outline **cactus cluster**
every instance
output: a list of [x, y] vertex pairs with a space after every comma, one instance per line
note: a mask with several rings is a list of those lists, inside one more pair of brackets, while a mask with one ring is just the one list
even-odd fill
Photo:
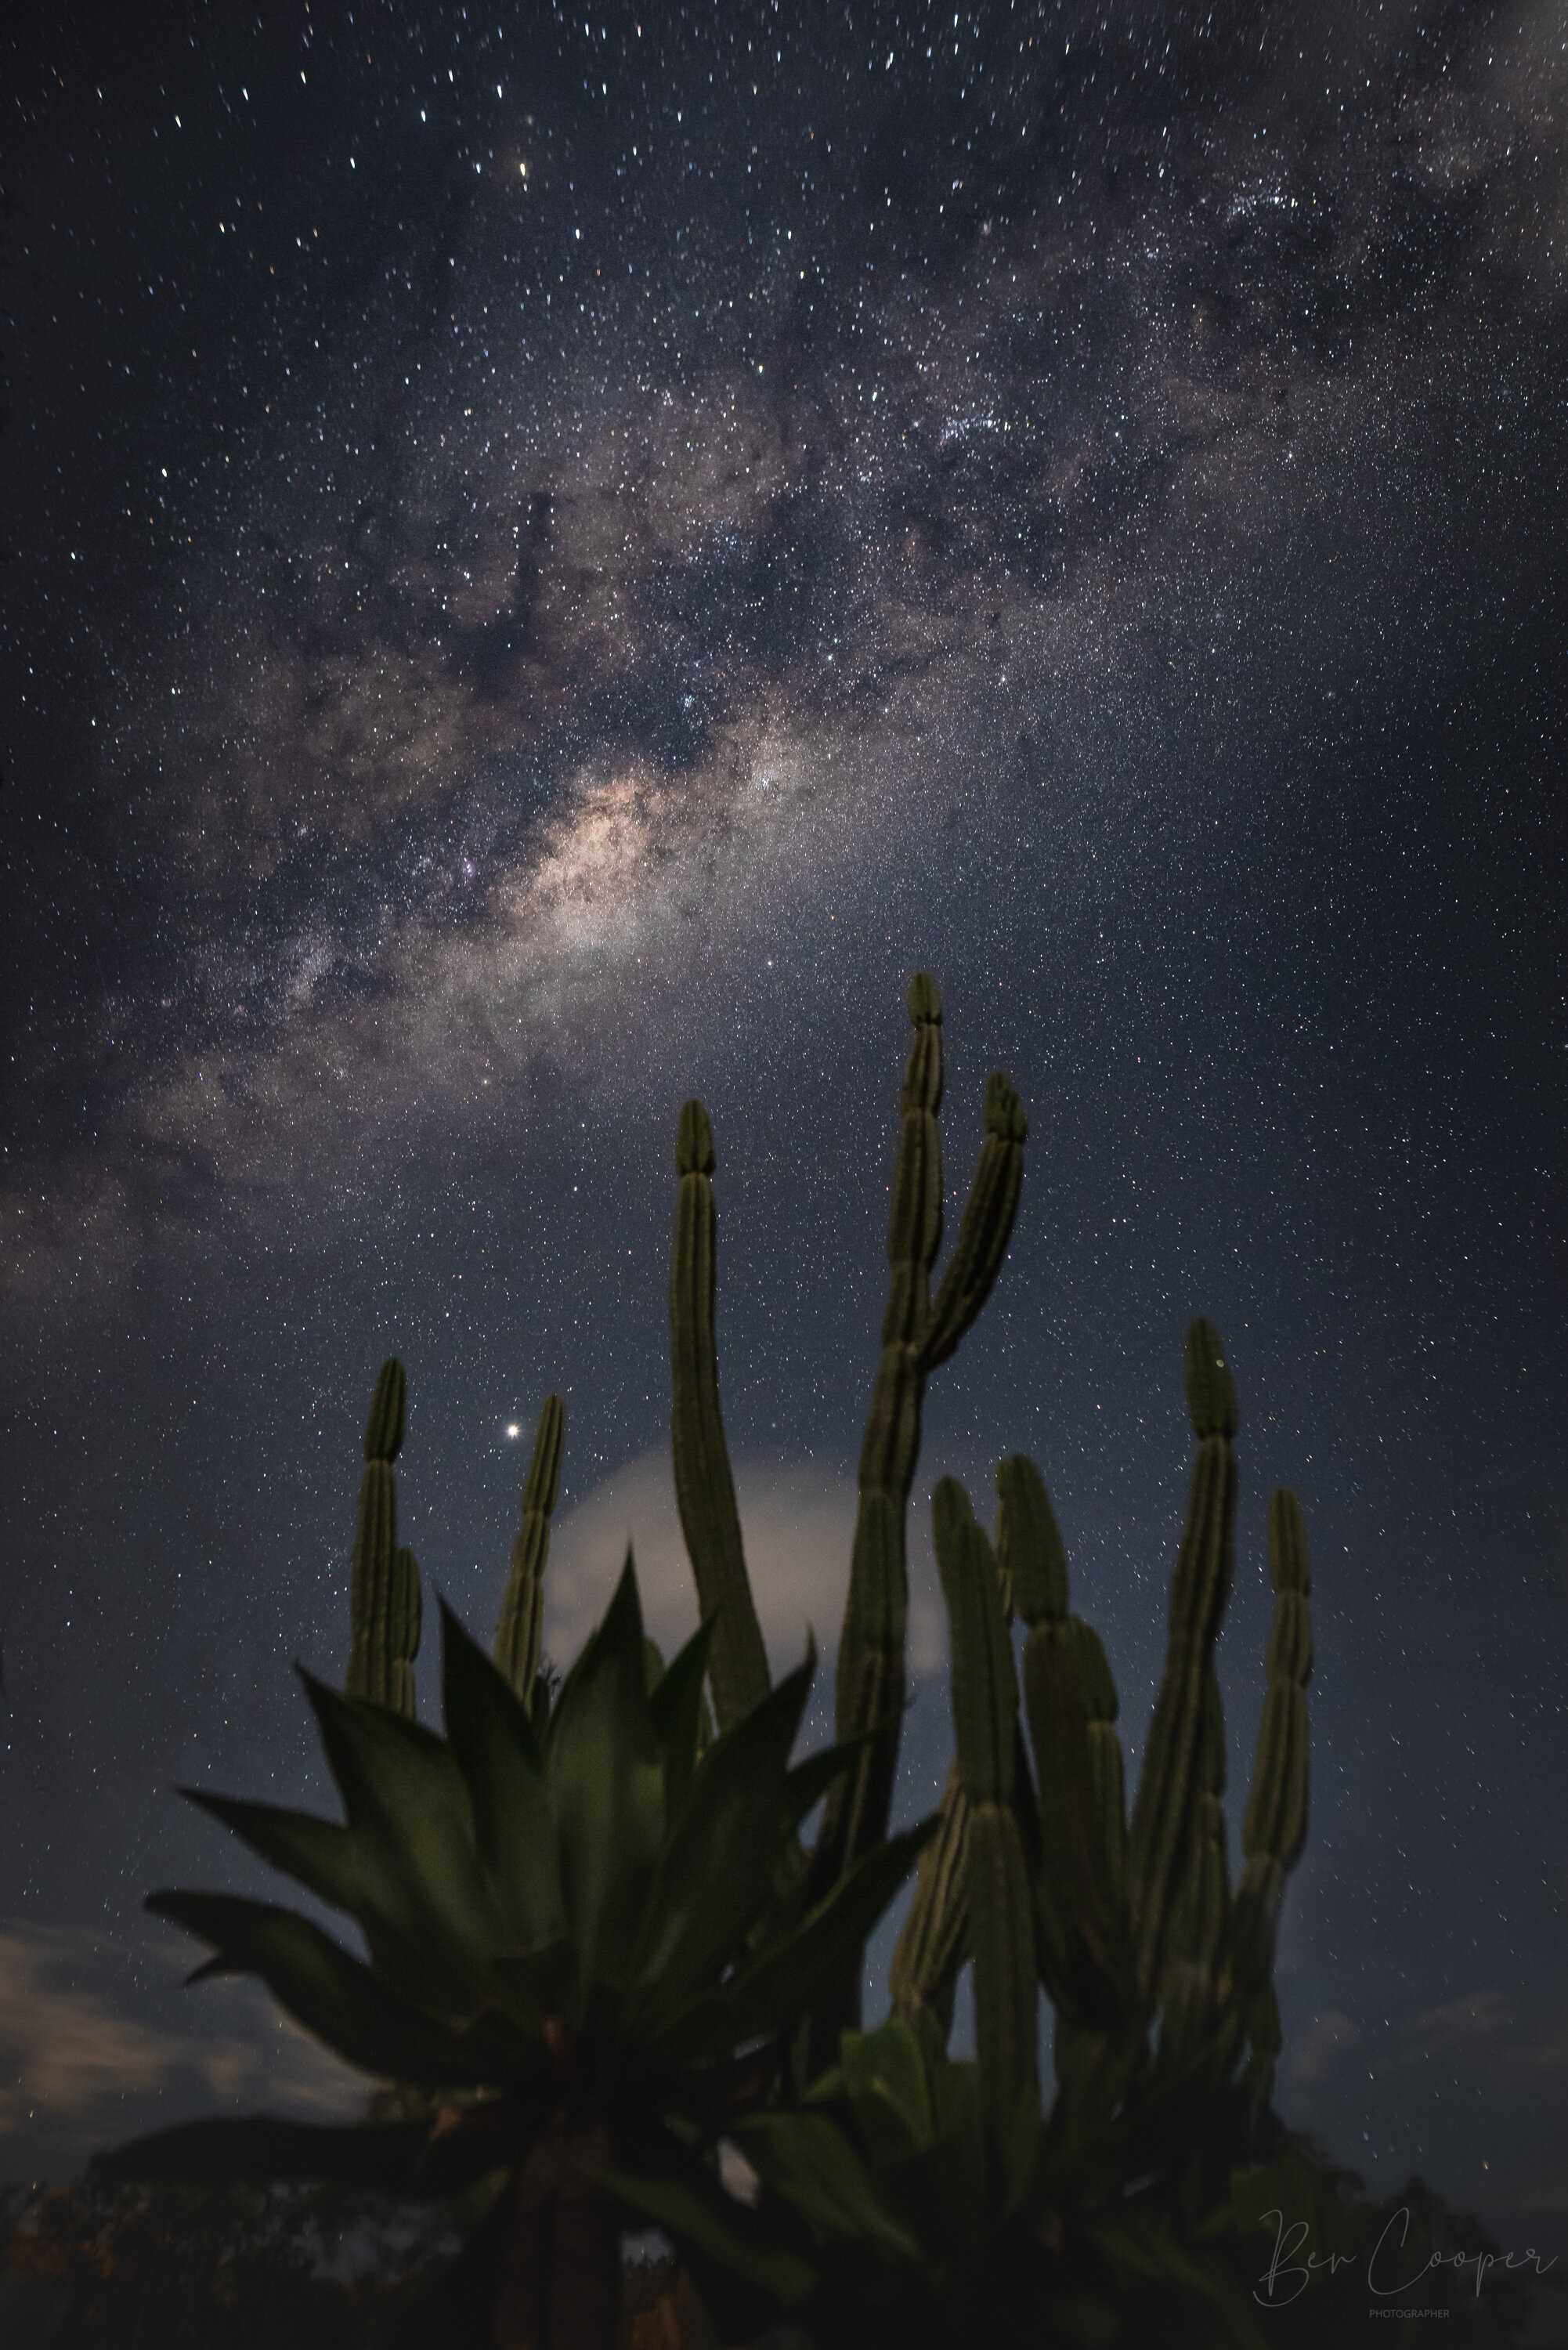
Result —
[[[1214, 1326], [1199, 1319], [1187, 1336], [1187, 1398], [1198, 1450], [1170, 1591], [1167, 1654], [1130, 1821], [1126, 1821], [1115, 1686], [1097, 1635], [1068, 1609], [1065, 1555], [1042, 1478], [1025, 1458], [1002, 1463], [994, 1550], [953, 1480], [937, 1487], [934, 1533], [951, 1630], [951, 1681], [957, 1757], [893, 1966], [894, 2009], [909, 2014], [929, 2005], [945, 2023], [957, 1965], [973, 1959], [978, 2051], [993, 2127], [1002, 2129], [1030, 2072], [1023, 2015], [1043, 1984], [1055, 2010], [1055, 2066], [1061, 2088], [1104, 2115], [1150, 2081], [1198, 2065], [1221, 2085], [1250, 2042], [1249, 2089], [1266, 2104], [1280, 2033], [1270, 1977], [1274, 1926], [1286, 1874], [1302, 1851], [1308, 1806], [1305, 1686], [1312, 1660], [1305, 1537], [1297, 1499], [1282, 1488], [1270, 1500], [1269, 1541], [1276, 1613], [1267, 1657], [1268, 1687], [1243, 1833], [1244, 1875], [1232, 1897], [1226, 1853], [1224, 1720], [1212, 1653], [1233, 1577], [1237, 1404], [1230, 1368]], [[1024, 1623], [1023, 1694], [1034, 1768], [1018, 1731], [1018, 1694], [1005, 1625], [1014, 1612]], [[1033, 1936], [1019, 1936], [1012, 1899], [1018, 1854], [1026, 1861]], [[1003, 1838], [994, 1815], [1005, 1805], [1017, 1833]]]

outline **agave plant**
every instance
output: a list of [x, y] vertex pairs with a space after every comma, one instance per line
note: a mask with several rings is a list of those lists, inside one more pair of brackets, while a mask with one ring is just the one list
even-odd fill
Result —
[[717, 1740], [703, 1745], [700, 1726], [713, 1624], [706, 1623], [664, 1671], [645, 1636], [630, 1554], [609, 1609], [572, 1668], [541, 1731], [504, 1675], [441, 1607], [443, 1738], [391, 1706], [304, 1679], [347, 1816], [343, 1825], [286, 1809], [185, 1791], [261, 1856], [357, 1922], [369, 1956], [362, 1960], [296, 1911], [230, 1895], [165, 1890], [147, 1906], [207, 1942], [213, 1954], [192, 1979], [237, 1970], [261, 1976], [287, 2012], [356, 2067], [426, 2092], [427, 2109], [411, 2118], [343, 2128], [262, 2119], [202, 2121], [146, 2139], [107, 2159], [110, 2171], [140, 2177], [327, 2177], [414, 2196], [451, 2196], [491, 2178], [489, 2338], [505, 2350], [611, 2350], [618, 2324], [620, 2208], [609, 2173], [619, 2167], [688, 2177], [728, 2119], [767, 2094], [793, 2026], [880, 1915], [918, 1855], [925, 1827], [894, 1838], [867, 1856], [814, 1908], [759, 1939], [778, 1871], [801, 1823], [854, 1757], [843, 1745], [790, 1765], [815, 1665], [814, 1654]]

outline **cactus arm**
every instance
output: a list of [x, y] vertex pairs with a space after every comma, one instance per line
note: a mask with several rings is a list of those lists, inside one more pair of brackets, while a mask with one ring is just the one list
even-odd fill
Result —
[[[919, 972], [910, 985], [907, 1007], [915, 1031], [900, 1096], [900, 1133], [887, 1241], [890, 1274], [879, 1364], [858, 1466], [858, 1505], [836, 1677], [836, 1731], [840, 1742], [871, 1733], [856, 1765], [828, 1798], [813, 1872], [821, 1894], [864, 1852], [886, 1835], [905, 1695], [904, 1662], [908, 1605], [905, 1513], [919, 1452], [923, 1380], [913, 1349], [929, 1311], [929, 1284], [942, 1230], [942, 1171], [938, 1118], [943, 1085], [940, 1000], [929, 976]], [[836, 2062], [838, 2030], [859, 2021], [859, 1965], [814, 2021], [815, 2063]]]
[[937, 2016], [945, 2041], [950, 2023], [956, 1976], [969, 1952], [965, 1877], [968, 1850], [969, 1806], [955, 1759], [950, 1765], [939, 1808], [937, 1836], [920, 1852], [913, 1902], [896, 1946], [889, 1971], [890, 2003], [895, 2013], [911, 2014], [924, 2006]]
[[1188, 1516], [1171, 1584], [1166, 1667], [1154, 1710], [1128, 1836], [1127, 1875], [1137, 1981], [1146, 2002], [1152, 2006], [1158, 1992], [1172, 1908], [1187, 1866], [1200, 1792], [1200, 1750], [1213, 1647], [1231, 1585], [1237, 1471], [1231, 1439], [1238, 1422], [1235, 1392], [1218, 1333], [1201, 1319], [1189, 1328], [1187, 1350], [1187, 1401], [1199, 1449], [1192, 1471]]
[[1068, 1577], [1064, 1546], [1040, 1471], [1030, 1457], [1019, 1455], [998, 1464], [995, 1482], [999, 1499], [996, 1551], [1007, 1610], [1030, 1627], [1043, 1620], [1060, 1621], [1068, 1605]]
[[988, 1081], [985, 1111], [987, 1137], [964, 1211], [957, 1247], [921, 1332], [917, 1352], [921, 1373], [927, 1373], [950, 1358], [983, 1306], [1005, 1258], [1021, 1191], [1027, 1123], [1019, 1097], [1000, 1071]]
[[365, 1471], [359, 1493], [350, 1588], [351, 1647], [345, 1684], [347, 1694], [368, 1698], [412, 1717], [416, 1710], [412, 1666], [420, 1642], [421, 1604], [419, 1576], [412, 1551], [398, 1549], [394, 1461], [401, 1446], [405, 1425], [406, 1383], [403, 1367], [397, 1358], [388, 1358], [379, 1375], [364, 1436]]
[[747, 1576], [736, 1500], [719, 1402], [715, 1319], [716, 1212], [711, 1179], [715, 1160], [711, 1126], [701, 1103], [691, 1100], [681, 1110], [678, 1139], [679, 1195], [670, 1296], [673, 1385], [672, 1444], [678, 1511], [697, 1586], [701, 1618], [717, 1616], [708, 1670], [719, 1730], [724, 1731], [767, 1696], [771, 1685], [766, 1656]]
[[960, 1780], [969, 1804], [966, 1896], [974, 1972], [975, 2029], [982, 2106], [993, 2148], [1006, 2145], [1025, 2089], [1038, 2093], [1038, 1992], [1031, 1890], [1013, 1801], [1018, 1753], [1018, 1687], [994, 1555], [959, 1482], [942, 1479], [932, 1500], [936, 1550], [950, 1625], [951, 1694]]
[[1225, 1941], [1231, 1901], [1225, 1816], [1221, 1801], [1225, 1779], [1223, 1715], [1218, 1679], [1211, 1660], [1206, 1673], [1192, 1833], [1182, 1877], [1173, 1909], [1161, 1981], [1161, 2052], [1179, 2063], [1197, 2054], [1215, 2022], [1219, 1987], [1216, 1980]]
[[1270, 1978], [1276, 1923], [1286, 1875], [1298, 1858], [1306, 1835], [1308, 1809], [1309, 1728], [1304, 1691], [1314, 1660], [1309, 1604], [1310, 1567], [1302, 1512], [1295, 1494], [1282, 1487], [1270, 1497], [1268, 1553], [1276, 1606], [1267, 1656], [1267, 1690], [1243, 1830], [1244, 1866], [1231, 1919], [1229, 1979], [1224, 1987], [1232, 2009], [1232, 2036], [1243, 2029], [1253, 2048], [1247, 2077], [1255, 2095], [1267, 2101], [1280, 2044], [1278, 2012]]
[[558, 1497], [564, 1445], [565, 1410], [560, 1396], [548, 1396], [540, 1413], [529, 1470], [524, 1485], [520, 1530], [513, 1544], [510, 1576], [503, 1602], [494, 1645], [494, 1660], [522, 1700], [529, 1702], [539, 1664], [543, 1612], [543, 1580], [548, 1556], [551, 1518]]
[[[983, 1304], [1003, 1259], [1017, 1201], [1025, 1122], [1019, 1100], [1005, 1078], [992, 1077], [987, 1097], [988, 1139], [963, 1218], [957, 1250], [935, 1305], [929, 1300], [930, 1275], [941, 1241], [943, 1187], [939, 1124], [943, 1082], [940, 999], [929, 975], [917, 972], [907, 1002], [914, 1034], [900, 1097], [900, 1136], [888, 1236], [890, 1276], [879, 1366], [859, 1461], [859, 1503], [836, 1687], [837, 1735], [846, 1740], [874, 1731], [859, 1763], [830, 1802], [817, 1852], [818, 1882], [828, 1881], [887, 1835], [905, 1691], [904, 1656], [908, 1606], [906, 1515], [919, 1455], [925, 1378], [950, 1356]], [[858, 1988], [826, 2030], [824, 2054], [830, 2056], [839, 2025], [858, 2016]]]

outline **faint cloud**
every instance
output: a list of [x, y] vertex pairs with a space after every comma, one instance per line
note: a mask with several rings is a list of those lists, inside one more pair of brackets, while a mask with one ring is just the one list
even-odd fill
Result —
[[74, 2168], [89, 2153], [114, 2141], [206, 2111], [266, 2105], [267, 2110], [324, 2119], [348, 2118], [362, 2107], [370, 2085], [289, 2022], [254, 1982], [219, 1980], [192, 1994], [185, 2021], [159, 2015], [162, 1985], [172, 1985], [193, 1954], [182, 1937], [139, 1950], [84, 1929], [14, 1928], [0, 1931], [0, 2154], [8, 2174]]
[[[573, 1509], [554, 1534], [546, 1589], [545, 1643], [553, 1659], [569, 1661], [607, 1607], [629, 1543], [633, 1547], [646, 1627], [668, 1657], [697, 1628], [695, 1584], [678, 1523], [670, 1454], [660, 1447], [625, 1464]], [[850, 1477], [810, 1461], [752, 1460], [736, 1464], [735, 1482], [749, 1576], [774, 1678], [800, 1662], [809, 1626], [826, 1664], [836, 1653], [846, 1592], [857, 1505], [857, 1490]], [[911, 1593], [908, 1643], [908, 1667], [915, 1675], [936, 1670], [946, 1658], [945, 1625], [930, 1576], [919, 1573], [924, 1511], [911, 1512]]]
[[1345, 2060], [1364, 2047], [1364, 2034], [1353, 2019], [1342, 2011], [1328, 2009], [1311, 2017], [1293, 2033], [1291, 2041], [1291, 2070], [1293, 2080], [1300, 2085], [1316, 2085], [1330, 2078], [1341, 2070]]

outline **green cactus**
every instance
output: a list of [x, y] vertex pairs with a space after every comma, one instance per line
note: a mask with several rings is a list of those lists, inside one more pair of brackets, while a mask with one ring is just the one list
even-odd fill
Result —
[[521, 1526], [513, 1546], [510, 1576], [503, 1602], [494, 1645], [495, 1661], [516, 1694], [531, 1704], [540, 1660], [543, 1612], [543, 1580], [548, 1555], [551, 1517], [558, 1497], [565, 1431], [565, 1406], [559, 1395], [548, 1395], [540, 1413], [529, 1470], [523, 1488]]
[[379, 1375], [364, 1437], [365, 1471], [359, 1495], [350, 1592], [351, 1648], [345, 1686], [348, 1695], [368, 1698], [412, 1719], [416, 1703], [412, 1667], [420, 1646], [421, 1605], [418, 1568], [412, 1550], [397, 1548], [396, 1491], [392, 1464], [401, 1447], [405, 1420], [406, 1381], [403, 1367], [397, 1358], [388, 1358]]
[[1031, 1887], [1013, 1804], [1018, 1722], [1017, 1682], [995, 1558], [961, 1484], [950, 1477], [940, 1482], [933, 1498], [935, 1546], [950, 1628], [950, 1681], [958, 1768], [969, 1811], [964, 1889], [974, 1968], [975, 2033], [982, 2111], [990, 2139], [999, 2157], [1011, 2142], [1021, 2102], [1031, 2090], [1038, 2102], [1037, 1977]]
[[1213, 1648], [1232, 1583], [1237, 1470], [1231, 1440], [1239, 1419], [1234, 1387], [1214, 1325], [1199, 1319], [1189, 1329], [1185, 1374], [1189, 1412], [1200, 1445], [1192, 1473], [1188, 1518], [1171, 1585], [1166, 1668], [1154, 1709], [1128, 1837], [1127, 1873], [1137, 1973], [1146, 2002], [1157, 1993], [1174, 1902], [1188, 1866], [1200, 1794], [1204, 1732], [1220, 1742], [1222, 1783], [1222, 1721], [1216, 1730], [1218, 1690], [1211, 1688]]
[[[815, 1855], [815, 1880], [827, 1883], [887, 1834], [905, 1696], [905, 1641], [908, 1608], [906, 1514], [918, 1459], [924, 1387], [929, 1372], [950, 1357], [983, 1305], [1005, 1256], [1020, 1193], [1026, 1121], [1017, 1094], [1000, 1072], [989, 1080], [985, 1113], [987, 1137], [965, 1208], [953, 1259], [933, 1302], [929, 1286], [942, 1232], [943, 1191], [939, 1118], [943, 1084], [940, 1000], [930, 977], [918, 972], [909, 993], [909, 1014], [915, 1031], [900, 1098], [901, 1128], [887, 1243], [891, 1276], [882, 1330], [882, 1352], [858, 1468], [859, 1502], [836, 1684], [836, 1723], [840, 1740], [866, 1739], [859, 1762], [830, 1800]], [[859, 2020], [858, 1966], [814, 2022], [814, 2065], [830, 2058], [840, 2029]]]
[[974, 1577], [953, 1583], [947, 1560], [982, 1539], [958, 1487], [939, 1489], [936, 1532], [952, 1628], [952, 1675], [959, 1751], [892, 1969], [895, 2012], [911, 2015], [928, 2006], [946, 2026], [958, 1964], [974, 1958], [978, 2032], [981, 1979], [1008, 1983], [1017, 1959], [1010, 1918], [978, 1919], [971, 1904], [977, 1871], [973, 1824], [976, 1790], [1008, 1784], [1032, 1903], [1035, 1966], [1056, 2012], [1055, 2068], [1060, 2085], [1104, 2119], [1149, 2067], [1149, 2027], [1159, 2024], [1158, 2078], [1228, 2077], [1243, 2036], [1251, 2043], [1253, 2096], [1266, 2102], [1280, 2034], [1269, 1974], [1279, 1897], [1305, 1833], [1307, 1733], [1303, 1687], [1312, 1664], [1305, 1540], [1294, 1496], [1276, 1492], [1270, 1505], [1270, 1561], [1277, 1596], [1268, 1661], [1269, 1687], [1243, 1841], [1247, 1871], [1232, 1901], [1226, 1854], [1224, 1721], [1212, 1650], [1232, 1575], [1236, 1391], [1217, 1332], [1199, 1320], [1187, 1336], [1187, 1390], [1199, 1448], [1187, 1523], [1171, 1585], [1168, 1650], [1129, 1833], [1115, 1685], [1097, 1635], [1068, 1608], [1066, 1555], [1036, 1466], [1023, 1456], [1001, 1463], [992, 1627], [1005, 1625], [1010, 1606], [1027, 1624], [1023, 1685], [1034, 1767], [1017, 1741], [1010, 1771], [999, 1757], [1017, 1712], [1011, 1687], [992, 1690], [984, 1749], [978, 1742]]
[[1303, 1516], [1295, 1494], [1282, 1487], [1271, 1496], [1268, 1528], [1271, 1579], [1276, 1596], [1273, 1622], [1266, 1659], [1268, 1687], [1256, 1749], [1251, 1788], [1243, 1825], [1243, 1872], [1234, 1905], [1227, 2002], [1252, 2047], [1248, 2083], [1260, 2103], [1268, 2101], [1281, 2042], [1278, 2012], [1271, 1980], [1275, 1927], [1286, 1874], [1295, 1865], [1304, 1842], [1308, 1811], [1309, 1735], [1304, 1691], [1314, 1661], [1309, 1607], [1310, 1569]]
[[710, 1121], [701, 1102], [689, 1099], [680, 1112], [677, 1157], [679, 1192], [670, 1296], [673, 1397], [671, 1430], [677, 1505], [697, 1586], [701, 1620], [715, 1619], [709, 1678], [721, 1733], [765, 1698], [771, 1684], [766, 1655], [744, 1564], [741, 1528], [719, 1401], [715, 1320], [716, 1214], [711, 1180], [716, 1157]]

